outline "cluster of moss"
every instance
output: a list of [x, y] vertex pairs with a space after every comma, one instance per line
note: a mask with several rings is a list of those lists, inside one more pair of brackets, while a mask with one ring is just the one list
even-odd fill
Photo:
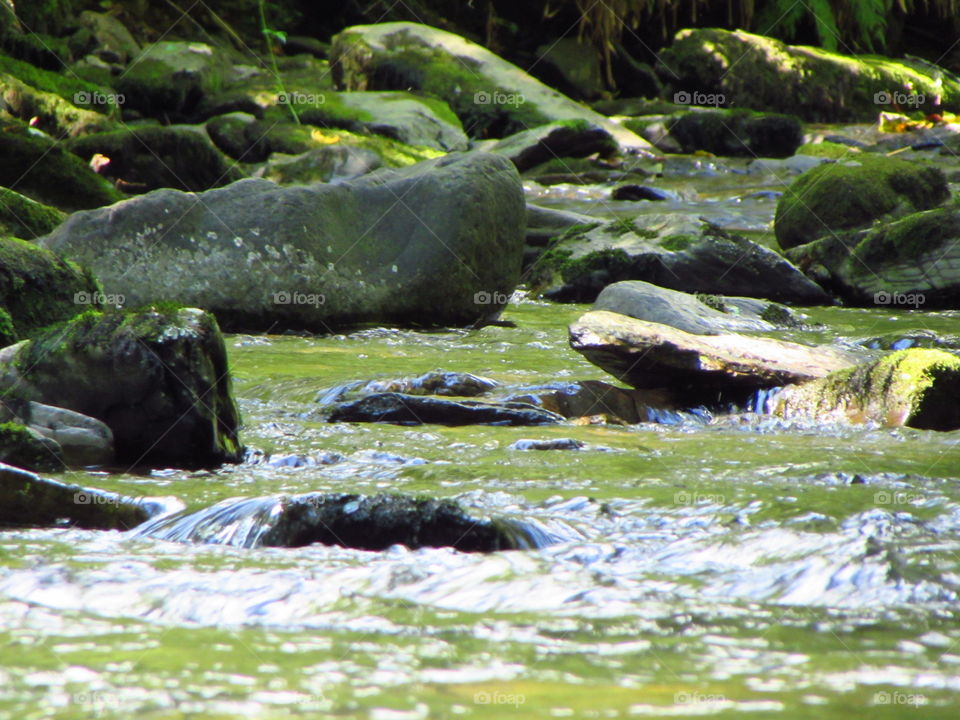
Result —
[[2, 462], [33, 471], [47, 472], [60, 470], [64, 467], [59, 454], [32, 431], [24, 426], [13, 422], [0, 423], [0, 462]]
[[87, 82], [76, 77], [41, 69], [28, 62], [22, 61], [0, 54], [0, 74], [7, 74], [38, 90], [56, 95], [74, 105], [102, 112], [109, 112], [116, 109], [114, 105], [92, 102], [97, 94], [103, 94], [107, 92], [103, 87]]
[[0, 236], [11, 235], [18, 238], [31, 239], [47, 234], [60, 224], [66, 217], [65, 213], [35, 201], [7, 188], [0, 187]]

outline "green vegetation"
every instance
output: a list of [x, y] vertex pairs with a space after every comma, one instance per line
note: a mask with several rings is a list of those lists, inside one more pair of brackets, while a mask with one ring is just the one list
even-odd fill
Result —
[[831, 159], [856, 159], [860, 151], [858, 148], [828, 141], [824, 141], [817, 143], [807, 143], [800, 146], [796, 149], [796, 154], [800, 154], [817, 157], [823, 157]]
[[49, 233], [65, 219], [66, 214], [56, 209], [37, 202], [14, 191], [0, 186], [0, 237], [7, 235], [24, 239], [32, 239]]
[[63, 466], [58, 452], [44, 441], [37, 433], [22, 425], [12, 422], [0, 423], [0, 462], [6, 463], [32, 471], [54, 471], [61, 470]]

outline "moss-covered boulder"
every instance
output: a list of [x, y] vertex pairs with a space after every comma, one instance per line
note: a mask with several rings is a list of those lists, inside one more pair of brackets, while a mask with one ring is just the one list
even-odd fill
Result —
[[35, 201], [7, 188], [0, 187], [0, 237], [10, 236], [26, 239], [33, 239], [50, 232], [65, 219], [66, 214], [56, 209]]
[[190, 191], [201, 191], [228, 184], [244, 177], [243, 172], [214, 146], [202, 128], [146, 126], [102, 133], [72, 140], [67, 145], [70, 151], [89, 162], [95, 154], [103, 156], [110, 161], [100, 166], [100, 174], [120, 182], [121, 187], [132, 193], [140, 193], [164, 187]]
[[808, 383], [785, 387], [772, 401], [772, 413], [785, 418], [801, 417], [821, 422], [877, 423], [886, 426], [906, 426], [923, 429], [950, 431], [960, 429], [960, 405], [956, 400], [960, 393], [960, 357], [943, 351], [932, 349], [908, 349], [893, 353], [873, 362], [842, 370]]
[[224, 343], [215, 319], [201, 310], [184, 308], [105, 313], [90, 310], [61, 325], [54, 325], [25, 342], [8, 348], [0, 358], [0, 390], [37, 402], [57, 405], [103, 421], [113, 433], [118, 461], [128, 465], [188, 467], [208, 467], [243, 459], [238, 435], [239, 413], [234, 399]]
[[298, 155], [273, 154], [268, 162], [258, 174], [262, 177], [282, 185], [306, 184], [353, 178], [383, 167], [383, 160], [375, 151], [357, 146], [339, 144], [322, 146]]
[[58, 471], [64, 468], [61, 449], [58, 443], [23, 425], [13, 422], [1, 422], [0, 427], [0, 466], [7, 464], [33, 471]]
[[900, 159], [863, 154], [853, 159], [821, 165], [801, 175], [786, 191], [778, 203], [775, 219], [775, 236], [781, 248], [788, 249], [843, 230], [862, 227], [890, 213], [903, 215], [918, 210], [924, 210], [943, 204], [950, 196], [945, 176], [940, 169]]
[[[469, 143], [459, 119], [443, 100], [418, 96], [402, 91], [361, 92], [361, 91], [343, 93], [327, 92], [318, 97], [324, 102], [316, 102], [300, 111], [300, 121], [322, 127], [341, 128], [355, 132], [368, 132], [384, 136], [405, 144], [426, 147], [445, 152], [467, 150]], [[297, 98], [296, 94], [288, 93], [288, 102]]]
[[349, 27], [334, 38], [330, 54], [331, 69], [338, 86], [347, 90], [413, 90], [444, 100], [460, 119], [467, 134], [473, 138], [502, 137], [554, 121], [579, 119], [594, 123], [608, 131], [624, 147], [650, 148], [642, 138], [541, 83], [519, 68], [469, 40], [449, 32], [417, 23], [394, 22]]
[[42, 242], [46, 246], [92, 267], [108, 293], [122, 294], [131, 305], [165, 300], [208, 309], [229, 329], [250, 331], [289, 327], [328, 332], [332, 327], [370, 322], [436, 326], [470, 324], [500, 312], [519, 280], [522, 254], [524, 211], [522, 184], [510, 161], [487, 153], [453, 154], [398, 170], [381, 170], [349, 181], [282, 188], [267, 180], [249, 179], [195, 196], [171, 190], [156, 191], [101, 212], [76, 213]]
[[117, 82], [117, 90], [124, 95], [124, 106], [150, 116], [178, 121], [188, 118], [195, 112], [205, 94], [221, 89], [230, 64], [220, 49], [200, 42], [162, 41], [147, 46], [131, 61], [127, 69]]
[[[115, 460], [112, 432], [104, 423], [88, 416], [67, 409], [19, 399], [19, 389], [14, 387], [2, 397], [0, 404], [0, 422], [10, 426], [11, 431], [6, 434], [8, 444], [19, 439], [32, 438], [24, 445], [19, 446], [28, 452], [20, 455], [34, 460], [18, 460], [15, 455], [7, 455], [2, 461], [36, 471], [59, 471], [69, 468], [111, 465]], [[16, 427], [24, 428], [28, 432], [17, 434]]]
[[215, 146], [229, 157], [241, 162], [256, 163], [266, 160], [271, 152], [268, 134], [270, 128], [269, 124], [259, 120], [251, 114], [242, 112], [232, 112], [209, 119], [205, 124], [206, 131]]
[[[378, 159], [374, 166], [396, 168], [406, 167], [422, 161], [442, 156], [446, 153], [428, 147], [408, 145], [381, 135], [354, 133], [341, 128], [322, 128], [306, 125], [298, 125], [288, 122], [269, 124], [265, 135], [272, 153], [294, 156], [315, 151], [315, 155], [324, 155], [322, 151], [332, 149], [337, 150], [337, 157], [347, 154], [359, 157], [374, 157]], [[270, 160], [282, 164], [288, 162], [291, 158], [272, 155]], [[314, 161], [306, 160], [308, 164]]]
[[722, 104], [762, 111], [790, 113], [810, 122], [875, 122], [880, 111], [889, 109], [888, 102], [904, 97], [900, 104], [928, 112], [960, 109], [960, 85], [945, 72], [938, 75], [928, 66], [875, 56], [847, 56], [817, 48], [787, 45], [778, 40], [741, 31], [703, 28], [679, 30], [671, 45], [658, 53], [658, 74], [678, 92], [722, 96]]
[[574, 226], [558, 237], [536, 262], [536, 273], [549, 288], [546, 294], [551, 299], [563, 302], [593, 302], [604, 287], [618, 281], [639, 280], [682, 292], [714, 295], [751, 297], [804, 305], [828, 304], [830, 300], [825, 291], [809, 279], [796, 267], [777, 253], [752, 241], [682, 215], [643, 215], [635, 220], [624, 218], [594, 226]]
[[87, 209], [111, 204], [126, 197], [104, 178], [97, 174], [82, 160], [49, 137], [34, 132], [22, 123], [0, 122], [0, 185], [14, 190], [42, 203], [67, 211]]
[[688, 112], [673, 116], [667, 120], [666, 125], [670, 137], [678, 143], [681, 153], [704, 151], [723, 156], [774, 157], [787, 157], [793, 155], [803, 141], [803, 128], [798, 118], [792, 115], [768, 113], [757, 113], [743, 110]]
[[30, 336], [43, 327], [70, 318], [102, 300], [99, 284], [88, 271], [48, 250], [26, 241], [14, 238], [0, 238], [0, 310], [7, 312], [12, 324], [12, 337], [2, 338], [8, 342]]
[[183, 504], [174, 498], [132, 498], [96, 489], [66, 484], [39, 476], [26, 470], [0, 463], [0, 527], [23, 527], [68, 526], [90, 529], [114, 530], [129, 530], [154, 517], [182, 509]]
[[925, 309], [960, 308], [960, 205], [952, 204], [947, 206], [912, 214], [898, 220], [859, 231], [842, 232], [788, 250], [787, 255], [807, 269], [808, 274], [817, 276], [848, 304], [873, 307], [884, 306], [894, 309]]

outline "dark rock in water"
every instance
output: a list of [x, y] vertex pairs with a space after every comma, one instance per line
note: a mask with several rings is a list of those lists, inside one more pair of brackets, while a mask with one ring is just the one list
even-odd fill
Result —
[[100, 490], [65, 484], [38, 476], [31, 472], [0, 463], [0, 525], [19, 527], [71, 526], [89, 529], [109, 529], [128, 530], [141, 524], [154, 517], [182, 509], [184, 505], [174, 498], [131, 498]]
[[905, 332], [893, 332], [858, 341], [859, 344], [867, 348], [888, 351], [895, 351], [914, 348], [952, 350], [960, 350], [960, 336], [941, 336], [929, 330], [916, 329]]
[[764, 319], [763, 314], [773, 315], [781, 308], [789, 318], [791, 312], [786, 307], [749, 298], [729, 298], [718, 296], [694, 295], [664, 288], [641, 281], [624, 281], [607, 286], [599, 295], [592, 309], [611, 311], [638, 319], [671, 326], [689, 333], [713, 335], [728, 332], [770, 331], [776, 327]]
[[101, 313], [89, 311], [64, 324], [49, 328], [32, 339], [0, 351], [0, 391], [14, 389], [20, 397], [69, 409], [103, 421], [113, 433], [118, 461], [127, 464], [185, 467], [208, 467], [242, 460], [243, 454], [238, 438], [239, 414], [233, 397], [225, 346], [214, 317], [198, 309], [181, 308], [175, 310]]
[[704, 396], [724, 390], [740, 392], [821, 378], [832, 372], [850, 367], [857, 361], [854, 357], [829, 348], [818, 348], [779, 340], [733, 334], [715, 335], [695, 335], [663, 325], [639, 320], [607, 311], [593, 311], [584, 315], [569, 328], [571, 347], [607, 372], [637, 388], [669, 388], [678, 392], [689, 390]]
[[60, 471], [64, 466], [61, 447], [53, 440], [42, 435], [35, 430], [18, 423], [6, 421], [0, 424], [0, 463], [7, 464], [31, 471]]
[[672, 198], [671, 194], [665, 191], [647, 186], [637, 185], [623, 185], [614, 189], [611, 194], [611, 199], [618, 201], [665, 201]]
[[670, 137], [678, 142], [683, 153], [702, 151], [724, 156], [774, 157], [779, 158], [790, 157], [803, 142], [803, 130], [800, 121], [793, 115], [752, 113], [748, 111], [718, 111], [705, 112], [688, 112], [672, 118], [667, 122]]
[[529, 388], [505, 398], [509, 402], [529, 403], [570, 419], [603, 417], [609, 422], [628, 424], [643, 422], [659, 422], [672, 423], [679, 422], [682, 416], [675, 400], [668, 391], [656, 390], [642, 390], [622, 388], [600, 381], [587, 380], [567, 383], [551, 383], [545, 386]]
[[70, 318], [91, 305], [98, 306], [105, 299], [96, 280], [89, 272], [45, 249], [26, 241], [13, 238], [0, 238], [0, 319], [7, 315], [10, 327], [0, 320], [0, 346], [11, 344], [17, 340], [28, 337], [44, 327]]
[[280, 187], [266, 180], [247, 179], [197, 196], [170, 190], [155, 191], [104, 211], [74, 214], [41, 242], [47, 247], [90, 266], [109, 293], [123, 293], [129, 305], [168, 301], [213, 311], [225, 328], [243, 331], [298, 329], [328, 332], [334, 327], [365, 323], [398, 323], [437, 326], [470, 324], [501, 312], [519, 279], [523, 246], [524, 199], [520, 178], [509, 160], [489, 154], [453, 154], [398, 170], [384, 170], [338, 184]]
[[607, 285], [626, 280], [641, 280], [664, 288], [710, 295], [743, 296], [806, 305], [831, 304], [831, 300], [825, 291], [779, 254], [747, 239], [680, 213], [641, 216], [634, 220], [621, 218], [598, 227], [566, 233], [540, 262], [542, 272], [552, 272], [560, 277], [545, 295], [550, 299], [562, 302], [593, 302]]
[[785, 192], [778, 204], [775, 219], [775, 236], [783, 250], [811, 242], [825, 236], [830, 237], [837, 231], [862, 227], [881, 217], [895, 212], [901, 215], [917, 210], [925, 210], [943, 203], [950, 195], [945, 176], [940, 169], [896, 158], [861, 154], [854, 160], [821, 165], [801, 175]]
[[563, 121], [525, 130], [506, 137], [490, 148], [490, 152], [508, 157], [515, 165], [519, 171], [523, 172], [549, 160], [570, 157], [579, 158], [597, 154], [604, 156], [615, 154], [619, 147], [608, 131], [588, 121]]
[[536, 439], [520, 439], [511, 444], [507, 449], [523, 451], [538, 450], [538, 451], [549, 450], [579, 450], [585, 447], [585, 443], [579, 440], [571, 438]]
[[481, 377], [468, 373], [456, 372], [434, 371], [417, 377], [386, 380], [356, 381], [322, 391], [315, 400], [323, 405], [377, 393], [401, 393], [409, 395], [429, 395], [471, 397], [482, 395], [498, 387], [498, 383], [490, 379]]
[[225, 501], [205, 510], [176, 517], [164, 517], [138, 528], [137, 535], [172, 541], [230, 545], [240, 547], [301, 547], [315, 543], [378, 551], [400, 543], [414, 550], [423, 547], [450, 547], [467, 552], [485, 552], [542, 547], [555, 539], [534, 524], [509, 520], [488, 520], [468, 516], [455, 501], [382, 494], [373, 496], [311, 493], [303, 495], [266, 497]]
[[785, 418], [805, 417], [820, 422], [848, 422], [855, 423], [874, 422], [889, 427], [905, 426], [923, 429], [949, 431], [960, 429], [960, 358], [942, 350], [911, 349], [895, 352], [876, 361], [839, 371], [808, 383], [786, 387], [773, 400], [772, 413]]
[[358, 400], [336, 405], [328, 418], [330, 422], [380, 422], [409, 425], [426, 424], [436, 424], [454, 426], [481, 424], [517, 426], [551, 424], [563, 421], [563, 417], [529, 404], [510, 402], [501, 403], [472, 401], [459, 401], [389, 392], [370, 395]]
[[128, 192], [143, 193], [159, 188], [169, 188], [198, 192], [225, 185], [242, 178], [244, 174], [212, 144], [201, 128], [175, 127], [140, 127], [92, 135], [72, 140], [67, 144], [71, 151], [89, 162], [97, 154], [110, 159], [101, 171], [102, 175], [121, 181]]

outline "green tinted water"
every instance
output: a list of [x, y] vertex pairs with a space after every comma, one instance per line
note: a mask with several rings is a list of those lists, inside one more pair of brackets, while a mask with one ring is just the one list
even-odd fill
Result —
[[[108, 533], [56, 529], [0, 533], [0, 716], [13, 718], [350, 717], [366, 718], [715, 716], [720, 717], [955, 717], [960, 680], [960, 630], [957, 595], [960, 578], [960, 434], [905, 430], [787, 426], [766, 419], [741, 425], [496, 427], [453, 428], [323, 424], [313, 401], [319, 391], [348, 380], [419, 374], [437, 368], [475, 372], [514, 388], [560, 380], [608, 378], [566, 347], [566, 325], [585, 308], [521, 303], [505, 313], [518, 327], [426, 334], [385, 329], [318, 339], [229, 337], [228, 342], [249, 444], [268, 453], [346, 456], [344, 462], [298, 469], [245, 465], [211, 473], [157, 472], [147, 476], [73, 474], [74, 481], [136, 495], [177, 495], [196, 508], [230, 497], [319, 490], [369, 492], [389, 490], [457, 497], [472, 512], [535, 517], [580, 539], [533, 551], [470, 556], [443, 549], [371, 553], [319, 546], [293, 550], [187, 546]], [[825, 309], [810, 314], [826, 327], [792, 337], [831, 343], [919, 326], [946, 334], [956, 329], [958, 314]], [[520, 452], [507, 449], [518, 438], [575, 437], [588, 444], [581, 452]]]

